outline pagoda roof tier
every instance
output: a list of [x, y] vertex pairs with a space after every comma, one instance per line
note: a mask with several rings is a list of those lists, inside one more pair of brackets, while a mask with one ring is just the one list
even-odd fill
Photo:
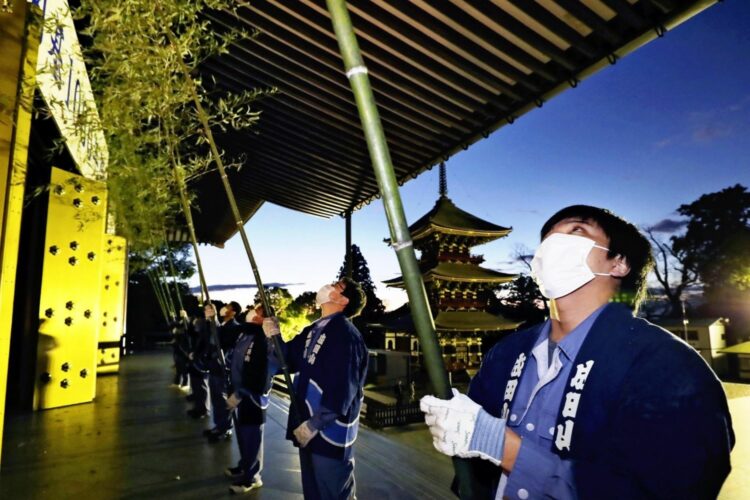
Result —
[[[502, 316], [498, 316], [482, 311], [440, 311], [435, 319], [435, 327], [437, 332], [470, 332], [512, 330], [519, 326], [520, 322], [512, 321]], [[407, 312], [404, 314], [370, 326], [385, 328], [390, 331], [414, 333], [415, 330], [411, 314]]]
[[436, 232], [440, 233], [477, 238], [489, 241], [505, 236], [511, 232], [512, 228], [502, 227], [479, 218], [459, 208], [447, 197], [441, 196], [431, 210], [409, 227], [413, 239], [418, 240], [426, 237]]
[[440, 311], [435, 319], [436, 330], [441, 331], [489, 331], [508, 330], [517, 328], [521, 322], [515, 322], [501, 316], [497, 316], [484, 311]]
[[[437, 280], [456, 282], [479, 283], [505, 283], [515, 279], [519, 276], [515, 274], [504, 273], [484, 268], [475, 264], [463, 263], [441, 262], [430, 270], [423, 271], [422, 275], [425, 282]], [[404, 287], [403, 275], [383, 282], [388, 286], [395, 287]]]

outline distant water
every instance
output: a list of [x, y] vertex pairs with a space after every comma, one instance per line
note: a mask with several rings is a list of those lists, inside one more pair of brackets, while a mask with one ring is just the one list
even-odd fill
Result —
[[[255, 285], [229, 284], [209, 285], [209, 293], [212, 299], [219, 300], [223, 302], [236, 301], [243, 307], [253, 303], [257, 288]], [[385, 304], [387, 310], [392, 310], [397, 308], [407, 302], [407, 297], [405, 292], [399, 289], [387, 288], [382, 286], [377, 289], [377, 295]], [[287, 289], [294, 298], [308, 291], [317, 291], [320, 285], [315, 286], [304, 283], [285, 284], [281, 283], [272, 283], [266, 286], [281, 286]], [[200, 296], [200, 291], [199, 287], [193, 287], [189, 290], [196, 296]]]

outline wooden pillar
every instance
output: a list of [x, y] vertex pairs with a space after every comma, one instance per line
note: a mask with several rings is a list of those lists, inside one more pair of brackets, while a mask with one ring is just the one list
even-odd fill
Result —
[[15, 280], [26, 174], [28, 149], [31, 121], [31, 106], [34, 91], [40, 23], [29, 23], [34, 9], [24, 0], [11, 0], [0, 3], [0, 449], [1, 453], [8, 369], [11, 326], [15, 288]]

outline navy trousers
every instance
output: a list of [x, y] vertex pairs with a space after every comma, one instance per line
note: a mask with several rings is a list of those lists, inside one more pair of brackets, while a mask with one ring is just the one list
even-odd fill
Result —
[[190, 383], [192, 390], [194, 405], [194, 410], [207, 413], [209, 409], [208, 402], [208, 386], [207, 375], [195, 369], [190, 369]]
[[304, 500], [343, 500], [356, 499], [356, 492], [354, 474], [354, 459], [352, 458], [346, 460], [330, 458], [312, 453], [300, 447], [300, 461]]
[[242, 480], [254, 482], [261, 480], [261, 473], [263, 466], [263, 424], [259, 425], [238, 424], [236, 427], [236, 434], [240, 455], [239, 467], [244, 473]]
[[231, 422], [231, 415], [226, 405], [226, 379], [222, 376], [209, 373], [208, 380], [212, 410], [212, 415], [214, 426], [220, 431], [227, 431], [232, 427]]

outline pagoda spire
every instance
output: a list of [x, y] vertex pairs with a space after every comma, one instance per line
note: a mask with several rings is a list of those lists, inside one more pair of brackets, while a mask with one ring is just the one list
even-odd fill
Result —
[[441, 162], [439, 169], [439, 193], [441, 198], [446, 198], [448, 190], [447, 189], [447, 184], [446, 169], [445, 162]]

